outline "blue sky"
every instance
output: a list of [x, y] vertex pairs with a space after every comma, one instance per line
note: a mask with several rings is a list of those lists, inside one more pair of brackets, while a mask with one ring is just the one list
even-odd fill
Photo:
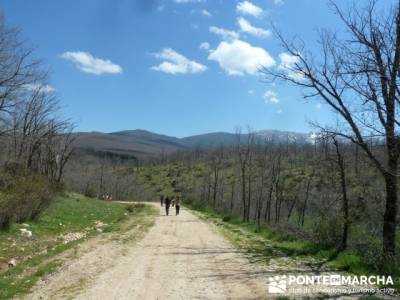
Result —
[[236, 126], [251, 127], [256, 130], [275, 129], [304, 132], [311, 131], [308, 121], [317, 121], [324, 124], [332, 119], [329, 108], [314, 101], [305, 103], [301, 96], [301, 91], [287, 84], [266, 84], [256, 71], [260, 63], [271, 68], [279, 68], [290, 62], [290, 57], [285, 56], [277, 40], [271, 32], [271, 21], [286, 36], [300, 35], [310, 49], [316, 49], [317, 28], [336, 28], [337, 20], [323, 0], [253, 0], [249, 1], [221, 0], [117, 0], [38, 0], [34, 1], [16, 0], [3, 0], [0, 5], [9, 24], [21, 28], [25, 40], [35, 48], [35, 55], [44, 59], [51, 71], [50, 85], [55, 89], [62, 102], [63, 114], [71, 118], [77, 125], [77, 130], [110, 132], [119, 130], [140, 128], [179, 137], [215, 131], [234, 131]]

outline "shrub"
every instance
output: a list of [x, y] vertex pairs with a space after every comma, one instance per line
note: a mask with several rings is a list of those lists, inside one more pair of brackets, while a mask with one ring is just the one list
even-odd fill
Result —
[[331, 217], [325, 217], [323, 218], [318, 218], [315, 225], [313, 229], [313, 236], [315, 241], [319, 244], [323, 244], [331, 246], [339, 245], [341, 238], [341, 231], [342, 225], [339, 218]]
[[0, 189], [1, 193], [0, 200], [0, 228], [8, 227], [12, 223], [36, 218], [49, 204], [54, 195], [55, 190], [45, 177], [33, 174], [24, 174], [16, 168], [11, 168], [7, 165], [0, 177]]
[[231, 221], [231, 216], [229, 215], [227, 215], [223, 217], [222, 220], [223, 222], [227, 222]]
[[130, 204], [126, 206], [126, 210], [130, 213], [134, 212], [135, 208], [136, 207], [132, 204]]
[[88, 186], [85, 190], [84, 192], [84, 196], [88, 197], [89, 198], [95, 198], [97, 195], [95, 190], [92, 186]]

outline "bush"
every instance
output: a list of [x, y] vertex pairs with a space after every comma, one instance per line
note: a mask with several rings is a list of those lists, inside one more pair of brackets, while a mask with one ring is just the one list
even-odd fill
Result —
[[222, 220], [224, 222], [230, 222], [231, 220], [231, 216], [229, 215], [227, 215], [223, 217]]
[[360, 226], [359, 227], [353, 226], [351, 233], [350, 248], [358, 255], [363, 258], [363, 260], [367, 262], [377, 271], [381, 266], [381, 259], [383, 256], [382, 241], [380, 238], [372, 236], [367, 230], [367, 229]]
[[29, 174], [24, 174], [20, 172], [15, 168], [8, 168], [8, 165], [0, 176], [0, 228], [8, 227], [12, 222], [21, 222], [27, 220], [36, 218], [49, 204], [54, 195], [55, 190], [45, 177], [39, 175]]
[[95, 198], [97, 195], [95, 190], [92, 186], [88, 186], [85, 190], [83, 194], [85, 194], [83, 195], [89, 198]]
[[313, 233], [314, 241], [318, 243], [318, 244], [322, 244], [331, 246], [335, 246], [339, 244], [341, 240], [341, 233], [342, 225], [339, 218], [331, 217], [327, 217], [323, 218], [318, 218], [314, 226]]
[[135, 208], [135, 205], [131, 204], [130, 204], [126, 206], [126, 210], [130, 213], [134, 212]]

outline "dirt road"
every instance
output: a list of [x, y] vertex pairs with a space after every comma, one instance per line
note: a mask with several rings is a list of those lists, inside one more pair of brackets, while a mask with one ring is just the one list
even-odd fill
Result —
[[82, 299], [130, 299], [257, 299], [265, 296], [265, 285], [255, 279], [253, 275], [254, 271], [246, 267], [246, 260], [241, 257], [234, 248], [213, 232], [209, 226], [184, 209], [179, 216], [164, 216], [162, 211], [155, 225], [141, 242], [125, 257], [117, 262], [115, 267], [102, 274], [91, 287], [77, 298]]
[[268, 277], [276, 275], [276, 269], [271, 266], [260, 266], [256, 264], [250, 264], [245, 255], [237, 250], [214, 230], [210, 225], [205, 223], [189, 211], [183, 209], [180, 216], [164, 216], [164, 211], [160, 209], [160, 215], [156, 217], [155, 224], [142, 240], [133, 245], [119, 243], [115, 241], [103, 242], [87, 247], [84, 254], [75, 259], [58, 273], [49, 278], [36, 288], [32, 294], [27, 297], [31, 299], [56, 299], [60, 298], [93, 299], [142, 299], [147, 300], [164, 299], [266, 299], [272, 296], [267, 294]]
[[34, 299], [73, 298], [82, 299], [216, 299], [263, 299], [266, 295], [266, 288], [265, 281], [258, 279], [263, 274], [257, 272], [237, 250], [212, 230], [210, 226], [205, 223], [184, 208], [179, 216], [172, 215], [164, 217], [164, 211], [160, 209], [160, 214], [156, 219], [155, 224], [143, 239], [132, 246], [118, 243], [114, 241], [93, 243], [89, 246], [84, 246], [83, 254], [78, 257], [60, 271], [38, 285], [27, 298]]

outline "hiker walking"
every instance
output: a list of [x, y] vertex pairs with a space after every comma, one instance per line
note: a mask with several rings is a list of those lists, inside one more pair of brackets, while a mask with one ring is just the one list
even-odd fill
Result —
[[178, 195], [175, 199], [175, 205], [176, 211], [176, 215], [179, 215], [181, 202], [181, 199]]
[[166, 214], [168, 217], [169, 213], [169, 210], [171, 202], [171, 199], [167, 196], [165, 199], [165, 206]]
[[162, 194], [160, 197], [160, 202], [162, 208], [164, 204], [164, 197]]

